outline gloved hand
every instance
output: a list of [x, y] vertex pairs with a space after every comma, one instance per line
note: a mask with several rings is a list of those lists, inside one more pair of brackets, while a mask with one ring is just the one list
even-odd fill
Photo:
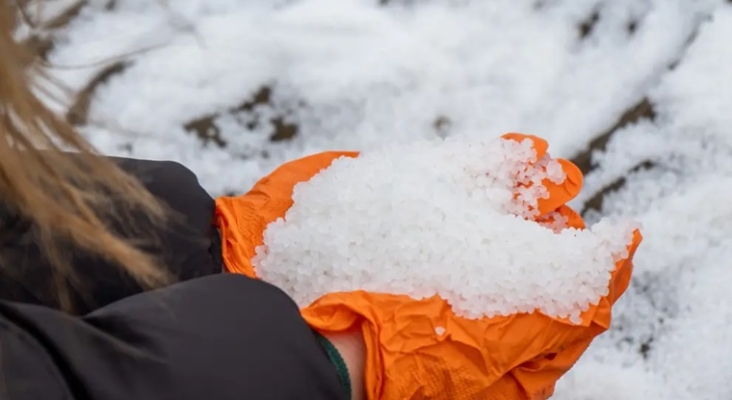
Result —
[[[595, 337], [609, 328], [612, 305], [628, 286], [632, 268], [632, 257], [642, 238], [637, 230], [630, 244], [628, 258], [618, 262], [612, 275], [608, 295], [581, 315], [582, 323], [576, 326], [567, 320], [549, 317], [538, 312], [472, 320], [456, 316], [447, 302], [437, 296], [419, 301], [403, 295], [380, 294], [361, 291], [327, 294], [300, 311], [311, 327], [325, 335], [357, 329], [362, 332], [367, 348], [365, 382], [368, 400], [434, 399], [465, 400], [539, 400], [551, 397], [555, 383], [578, 359]], [[291, 195], [295, 184], [308, 180], [340, 156], [357, 157], [356, 152], [326, 152], [307, 157], [285, 164], [258, 182], [252, 190], [243, 196], [217, 199], [217, 214], [223, 240], [223, 255], [229, 271], [256, 277], [251, 260], [268, 224], [283, 216], [292, 204]], [[558, 214], [569, 220], [567, 226], [584, 229], [583, 218], [564, 204], [579, 193], [582, 182], [581, 172], [569, 161], [559, 160], [568, 179], [560, 185], [544, 180], [550, 197], [539, 200], [537, 221], [546, 222]], [[539, 160], [546, 153], [548, 144], [540, 138], [517, 134], [508, 134], [503, 137], [515, 140], [532, 139]]]

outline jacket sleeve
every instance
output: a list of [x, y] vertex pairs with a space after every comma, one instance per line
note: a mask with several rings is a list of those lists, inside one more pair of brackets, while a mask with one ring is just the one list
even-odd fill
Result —
[[242, 276], [226, 274], [201, 278], [130, 297], [100, 309], [84, 317], [73, 317], [45, 307], [0, 301], [0, 370], [3, 374], [0, 387], [9, 400], [83, 399], [106, 400], [240, 400], [244, 399], [263, 400], [344, 400], [346, 394], [340, 384], [335, 370], [307, 324], [301, 318], [297, 306], [280, 290], [268, 284]]
[[[213, 198], [205, 191], [192, 171], [180, 164], [174, 162], [111, 158], [123, 170], [139, 181], [153, 196], [167, 206], [171, 213], [170, 218], [163, 224], [150, 224], [148, 219], [139, 213], [130, 211], [123, 214], [119, 209], [117, 214], [125, 216], [108, 221], [112, 230], [159, 259], [178, 282], [222, 272], [220, 236], [213, 225], [215, 206]], [[0, 299], [17, 302], [30, 303], [59, 309], [51, 265], [38, 244], [38, 238], [30, 223], [2, 204], [0, 198], [0, 254], [7, 265], [14, 265], [13, 271], [5, 270], [0, 272]], [[77, 249], [71, 249], [69, 263], [74, 266], [83, 285], [83, 293], [72, 287], [70, 293], [75, 313], [80, 315], [145, 290], [129, 275], [116, 266], [101, 258]]]

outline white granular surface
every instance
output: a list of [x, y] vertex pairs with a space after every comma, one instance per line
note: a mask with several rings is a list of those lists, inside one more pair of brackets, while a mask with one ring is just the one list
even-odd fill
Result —
[[268, 225], [253, 262], [259, 277], [284, 289], [302, 307], [330, 292], [362, 290], [373, 292], [403, 294], [419, 299], [438, 295], [448, 301], [458, 315], [471, 318], [529, 312], [538, 309], [547, 315], [566, 317], [578, 322], [579, 314], [607, 293], [610, 274], [617, 260], [626, 256], [634, 225], [629, 223], [615, 224], [604, 220], [587, 230], [561, 229], [562, 218], [544, 225], [528, 220], [536, 214], [536, 201], [549, 194], [541, 182], [545, 177], [560, 184], [566, 178], [558, 162], [546, 156], [531, 166], [536, 157], [531, 141], [446, 139], [393, 146], [362, 154], [357, 158], [341, 158], [307, 182], [297, 184], [293, 194], [294, 204], [284, 217]]

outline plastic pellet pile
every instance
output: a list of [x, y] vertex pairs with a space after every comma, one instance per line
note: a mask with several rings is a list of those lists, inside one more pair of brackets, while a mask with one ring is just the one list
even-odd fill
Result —
[[264, 244], [258, 248], [253, 263], [259, 277], [282, 288], [301, 306], [306, 306], [326, 293], [357, 290], [408, 295], [416, 299], [438, 295], [447, 301], [457, 315], [469, 318], [489, 317], [538, 310], [549, 316], [562, 317], [578, 323], [581, 313], [607, 293], [609, 280], [616, 262], [627, 255], [626, 247], [636, 226], [632, 223], [603, 220], [585, 230], [565, 228], [563, 219], [557, 216], [551, 223], [536, 223], [537, 200], [549, 196], [543, 179], [559, 184], [566, 178], [559, 163], [546, 155], [538, 161], [531, 141], [448, 139], [389, 146], [362, 154], [357, 158], [340, 158], [311, 179], [295, 186], [292, 205], [284, 217], [270, 224], [264, 233]]

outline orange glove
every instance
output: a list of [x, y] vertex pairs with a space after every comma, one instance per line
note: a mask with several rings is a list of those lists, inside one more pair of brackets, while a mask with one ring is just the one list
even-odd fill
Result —
[[[365, 382], [368, 400], [442, 399], [449, 400], [545, 400], [552, 395], [555, 383], [580, 357], [594, 337], [608, 329], [611, 317], [611, 307], [628, 286], [632, 268], [632, 257], [641, 239], [640, 233], [635, 231], [627, 259], [618, 262], [610, 283], [609, 294], [581, 315], [583, 323], [575, 325], [566, 320], [546, 316], [538, 312], [472, 320], [456, 316], [447, 302], [437, 296], [419, 301], [403, 295], [380, 294], [361, 291], [327, 294], [302, 310], [302, 315], [311, 327], [324, 334], [343, 332], [358, 328], [362, 333], [367, 347]], [[325, 152], [289, 162], [258, 182], [250, 192], [242, 196], [217, 198], [217, 217], [223, 240], [223, 256], [229, 271], [255, 277], [251, 260], [268, 224], [283, 216], [292, 204], [291, 195], [295, 184], [308, 180], [339, 157], [358, 157], [356, 152]], [[540, 200], [538, 221], [548, 221], [556, 211], [569, 220], [568, 226], [583, 229], [584, 223], [578, 214], [565, 205], [581, 188], [582, 176], [577, 167], [565, 160], [559, 160], [568, 179], [560, 185], [544, 180], [550, 196]], [[539, 160], [546, 153], [548, 144], [540, 138], [517, 134], [508, 134], [503, 137], [515, 140], [532, 139]]]

